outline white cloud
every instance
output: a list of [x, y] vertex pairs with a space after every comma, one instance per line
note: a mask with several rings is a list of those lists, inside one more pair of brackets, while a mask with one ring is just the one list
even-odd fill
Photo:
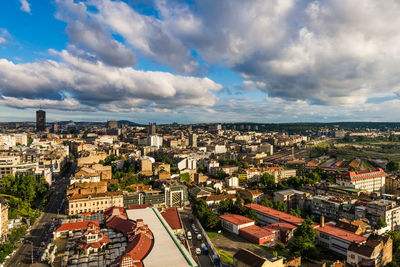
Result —
[[265, 82], [258, 81], [254, 81], [246, 80], [242, 82], [242, 84], [238, 87], [242, 90], [250, 91], [255, 90], [266, 90], [267, 88], [267, 86]]
[[98, 13], [90, 14], [94, 19], [112, 29], [112, 31], [122, 36], [126, 41], [129, 44], [137, 50], [143, 55], [159, 62], [165, 65], [171, 66], [180, 73], [185, 73], [189, 74], [198, 72], [199, 66], [198, 62], [191, 56], [189, 48], [184, 45], [180, 39], [173, 35], [170, 26], [164, 21], [151, 16], [146, 16], [139, 13], [122, 1], [98, 0], [93, 0], [88, 3], [93, 4], [98, 9]]
[[11, 36], [7, 30], [3, 28], [0, 28], [0, 45], [6, 45], [10, 43]]
[[82, 2], [75, 3], [73, 0], [57, 0], [58, 8], [56, 16], [59, 19], [67, 22], [66, 32], [67, 32], [73, 45], [70, 46], [75, 54], [80, 56], [89, 57], [97, 57], [107, 64], [120, 67], [133, 66], [137, 64], [135, 54], [123, 44], [112, 38], [111, 34], [98, 22], [92, 19], [88, 15], [86, 5]]
[[[400, 79], [397, 74], [400, 64], [400, 32], [397, 26], [400, 22], [400, 2], [367, 0], [363, 1], [349, 0], [310, 1], [306, 0], [251, 0], [247, 1], [235, 0], [198, 0], [189, 5], [176, 1], [155, 0], [158, 17], [140, 14], [123, 2], [106, 0], [93, 0], [89, 2], [99, 8], [99, 13], [93, 16], [126, 39], [128, 43], [145, 55], [172, 66], [188, 64], [195, 67], [196, 63], [191, 57], [182, 56], [193, 50], [209, 63], [222, 64], [235, 70], [248, 80], [269, 85], [259, 90], [265, 91], [271, 96], [290, 100], [303, 99], [315, 104], [338, 105], [348, 105], [365, 103], [369, 96], [377, 92], [392, 93], [400, 84]], [[158, 50], [156, 44], [161, 44], [166, 50]], [[168, 49], [168, 43], [179, 49]], [[170, 55], [174, 60], [166, 56], [163, 51]]]
[[20, 10], [21, 10], [27, 13], [31, 13], [31, 10], [29, 2], [26, 0], [19, 0], [21, 4]]
[[[31, 63], [16, 64], [5, 59], [0, 59], [0, 86], [4, 104], [22, 108], [25, 104], [29, 107], [47, 99], [48, 105], [56, 107], [59, 102], [61, 110], [63, 104], [67, 104], [67, 109], [72, 106], [82, 110], [131, 111], [138, 108], [147, 109], [152, 108], [173, 110], [188, 107], [208, 107], [215, 104], [217, 97], [211, 92], [221, 90], [222, 86], [207, 78], [199, 78], [187, 76], [180, 76], [165, 72], [141, 71], [127, 67], [123, 68], [114, 67], [106, 65], [100, 61], [95, 62], [77, 57], [65, 50], [60, 52], [52, 51], [60, 57], [60, 62], [47, 60]], [[29, 98], [32, 101], [24, 101]]]

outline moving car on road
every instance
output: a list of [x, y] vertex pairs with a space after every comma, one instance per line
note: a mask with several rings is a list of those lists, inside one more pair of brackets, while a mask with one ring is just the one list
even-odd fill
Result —
[[196, 248], [195, 250], [197, 255], [200, 255], [201, 253], [201, 249], [200, 248]]

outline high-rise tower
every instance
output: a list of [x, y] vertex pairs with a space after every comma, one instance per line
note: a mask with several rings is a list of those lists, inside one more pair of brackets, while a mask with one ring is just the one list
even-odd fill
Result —
[[45, 131], [46, 129], [46, 113], [45, 111], [40, 109], [36, 111], [36, 130], [39, 131]]

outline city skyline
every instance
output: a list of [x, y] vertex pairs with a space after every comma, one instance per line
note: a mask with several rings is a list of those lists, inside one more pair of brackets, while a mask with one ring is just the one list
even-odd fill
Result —
[[400, 60], [400, 31], [397, 26], [400, 12], [400, 3], [350, 0], [310, 1], [273, 0], [267, 1], [201, 1], [191, 0], [155, 1], [67, 0], [46, 1], [13, 0], [0, 2], [0, 121], [35, 121], [35, 111], [41, 107], [48, 113], [47, 122], [58, 120], [90, 121], [127, 120], [144, 124], [150, 121], [161, 123], [242, 122], [273, 123], [288, 122], [389, 121], [399, 121], [397, 115], [400, 111], [400, 82], [396, 75]]

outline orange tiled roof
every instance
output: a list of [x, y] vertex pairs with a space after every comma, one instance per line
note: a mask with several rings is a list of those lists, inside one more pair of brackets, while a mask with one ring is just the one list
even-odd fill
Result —
[[240, 215], [234, 214], [227, 214], [219, 216], [219, 218], [229, 222], [236, 225], [241, 225], [253, 222], [254, 224], [254, 221], [246, 217]]
[[95, 221], [83, 221], [81, 222], [76, 222], [66, 223], [57, 228], [56, 232], [70, 231], [77, 230], [87, 229], [88, 225], [92, 223], [96, 225], [97, 226], [99, 226], [99, 222]]
[[257, 204], [247, 204], [244, 206], [255, 210], [256, 211], [267, 214], [272, 217], [279, 219], [279, 221], [290, 223], [294, 225], [300, 225], [303, 221], [304, 219], [291, 215], [287, 213], [283, 212], [267, 207]]
[[315, 231], [316, 230], [321, 232], [335, 237], [341, 239], [351, 242], [361, 243], [367, 240], [367, 238], [363, 236], [357, 235], [351, 232], [349, 232], [340, 228], [336, 227], [329, 223], [326, 223], [323, 228], [319, 225], [315, 227]]

